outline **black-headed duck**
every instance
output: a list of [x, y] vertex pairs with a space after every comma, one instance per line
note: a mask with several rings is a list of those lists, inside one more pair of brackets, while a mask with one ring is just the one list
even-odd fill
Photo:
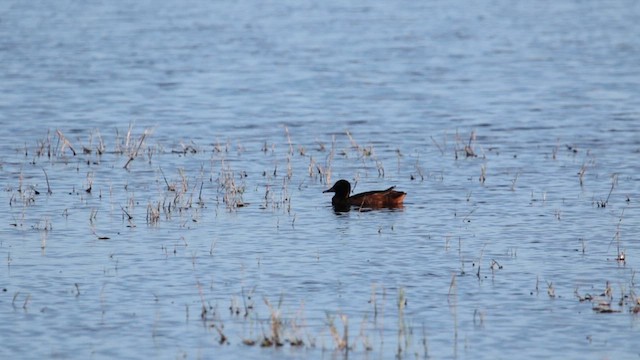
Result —
[[407, 193], [394, 190], [395, 187], [391, 187], [385, 190], [370, 191], [357, 194], [350, 196], [351, 186], [347, 180], [339, 180], [329, 189], [322, 192], [325, 193], [331, 192], [335, 193], [332, 199], [332, 205], [336, 208], [344, 209], [348, 210], [349, 206], [356, 206], [362, 208], [398, 208], [403, 206], [403, 201]]

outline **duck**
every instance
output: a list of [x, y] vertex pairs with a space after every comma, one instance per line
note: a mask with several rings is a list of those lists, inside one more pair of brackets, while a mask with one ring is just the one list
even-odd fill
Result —
[[394, 190], [395, 186], [390, 187], [385, 190], [368, 191], [350, 196], [351, 190], [351, 185], [347, 180], [341, 179], [336, 182], [330, 189], [323, 191], [323, 193], [335, 193], [332, 199], [332, 204], [334, 208], [347, 210], [352, 206], [356, 206], [362, 208], [398, 208], [403, 206], [403, 200], [407, 194], [404, 192]]

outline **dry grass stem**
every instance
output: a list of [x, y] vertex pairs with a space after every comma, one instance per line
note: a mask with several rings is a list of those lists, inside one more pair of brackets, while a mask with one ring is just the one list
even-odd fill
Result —
[[69, 148], [72, 152], [74, 157], [75, 155], [76, 157], [76, 152], [69, 140], [68, 140], [60, 130], [56, 130], [56, 135], [57, 133], [60, 142], [62, 143], [59, 152], [62, 153], [64, 152], [65, 148]]

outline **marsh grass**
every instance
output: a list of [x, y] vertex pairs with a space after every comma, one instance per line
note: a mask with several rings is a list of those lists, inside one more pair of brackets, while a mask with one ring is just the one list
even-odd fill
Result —
[[511, 180], [511, 188], [510, 186], [511, 191], [515, 191], [516, 189], [516, 184], [520, 175], [520, 171], [519, 171], [515, 173], [514, 179]]
[[135, 158], [137, 158], [143, 148], [144, 143], [147, 136], [151, 134], [151, 129], [145, 129], [136, 142], [132, 138], [132, 130], [133, 126], [131, 125], [125, 137], [123, 146], [119, 151], [127, 155], [128, 159], [123, 168], [128, 170], [131, 163]]
[[556, 296], [556, 292], [555, 288], [553, 284], [553, 282], [547, 282], [547, 293], [550, 299], [551, 298], [555, 298]]
[[47, 193], [48, 195], [52, 195], [53, 193], [51, 189], [50, 183], [49, 182], [49, 178], [47, 173], [45, 169], [44, 168], [42, 169], [44, 174], [47, 186]]
[[618, 183], [618, 174], [613, 174], [611, 177], [611, 187], [607, 196], [605, 200], [601, 200], [597, 202], [597, 207], [602, 208], [606, 208], [609, 203], [610, 197]]
[[343, 326], [343, 330], [341, 335], [335, 322], [336, 316], [331, 314], [327, 313], [326, 321], [328, 328], [330, 334], [334, 342], [336, 349], [342, 351], [348, 351], [349, 349], [348, 317], [346, 314], [342, 314], [338, 315], [341, 321]]
[[200, 298], [201, 302], [201, 310], [200, 317], [203, 324], [206, 328], [214, 329], [218, 336], [217, 342], [221, 345], [228, 343], [228, 339], [224, 331], [224, 324], [222, 320], [218, 314], [215, 307], [209, 304], [205, 299], [201, 284], [198, 281], [196, 284]]
[[582, 188], [584, 185], [584, 176], [586, 172], [587, 168], [586, 164], [583, 164], [580, 169], [578, 173], [579, 179], [579, 183]]
[[[36, 140], [36, 146], [35, 151], [36, 158], [46, 157], [50, 160], [55, 155], [52, 149], [51, 140], [51, 133], [49, 129], [45, 138], [41, 140]], [[35, 157], [31, 163], [35, 165], [36, 161]], [[26, 149], [24, 154], [28, 154], [28, 149]]]
[[58, 137], [60, 146], [59, 154], [62, 154], [67, 148], [72, 152], [73, 156], [76, 156], [77, 154], [72, 144], [71, 143], [60, 130], [56, 130], [56, 133]]
[[[422, 183], [425, 179], [424, 173], [422, 168], [420, 164], [420, 157], [419, 152], [416, 157], [416, 160], [414, 166], [415, 170], [415, 174], [413, 173], [410, 174], [410, 180], [416, 180], [418, 177]], [[400, 164], [398, 164], [398, 171], [400, 174]]]
[[[445, 141], [442, 146], [437, 142], [433, 136], [430, 136], [430, 138], [432, 141], [432, 142], [437, 148], [442, 156], [444, 156], [445, 152], [446, 140]], [[446, 137], [444, 138], [446, 139]]]
[[622, 247], [621, 240], [621, 228], [623, 221], [624, 215], [626, 208], [623, 208], [621, 211], [614, 235], [609, 245], [609, 249], [614, 241], [616, 245], [617, 253], [616, 259], [620, 262], [625, 262], [625, 256], [624, 251]]
[[584, 302], [591, 303], [591, 307], [594, 312], [604, 314], [628, 312], [632, 314], [636, 314], [640, 313], [640, 300], [636, 295], [634, 290], [635, 286], [634, 280], [635, 272], [632, 272], [629, 284], [623, 283], [619, 284], [619, 297], [616, 302], [615, 291], [614, 287], [608, 280], [605, 284], [604, 288], [601, 292], [594, 294], [589, 293], [581, 294], [577, 286], [573, 293], [579, 302]]
[[269, 347], [274, 346], [279, 347], [284, 345], [282, 338], [282, 333], [284, 324], [281, 315], [281, 309], [283, 298], [281, 294], [276, 308], [273, 306], [265, 296], [264, 301], [269, 309], [270, 315], [269, 327], [270, 333], [263, 330], [263, 339], [261, 343], [261, 347]]
[[[478, 157], [474, 149], [476, 140], [477, 138], [475, 130], [470, 133], [468, 141], [463, 141], [457, 129], [455, 136], [456, 144], [454, 150], [454, 157], [457, 161], [460, 153], [464, 154], [466, 158], [473, 157]], [[438, 145], [438, 147], [442, 153], [444, 151]], [[437, 142], [432, 139], [435, 143], [437, 146]]]
[[222, 193], [222, 202], [226, 205], [228, 210], [233, 211], [246, 205], [243, 199], [243, 195], [246, 187], [244, 180], [247, 174], [240, 172], [242, 173], [237, 174], [227, 165], [222, 160], [218, 180], [218, 193]]
[[397, 351], [396, 356], [401, 357], [404, 352], [407, 352], [411, 345], [410, 329], [405, 318], [405, 309], [407, 305], [408, 301], [405, 292], [404, 288], [399, 288], [398, 291], [397, 307], [398, 313], [398, 328]]
[[[351, 171], [355, 190], [363, 178], [393, 176], [393, 171], [385, 171], [384, 162], [395, 160], [399, 177], [426, 180], [418, 152], [415, 157], [399, 150], [377, 152], [373, 145], [362, 146], [348, 130], [345, 135], [350, 146], [344, 150], [334, 135], [330, 143], [296, 144], [288, 128], [284, 127], [285, 140], [272, 144], [266, 141], [255, 149], [229, 140], [213, 144], [212, 148], [200, 147], [194, 141], [180, 142], [178, 150], [162, 154], [160, 146], [149, 145], [151, 130], [147, 129], [137, 136], [131, 125], [124, 135], [116, 132], [115, 147], [107, 147], [99, 131], [92, 132], [88, 141], [69, 140], [61, 130], [37, 141], [35, 151], [25, 146], [25, 154], [35, 154], [33, 165], [41, 158], [57, 158], [55, 165], [37, 170], [40, 188], [20, 171], [6, 188], [14, 220], [11, 226], [39, 231], [43, 256], [54, 231], [50, 217], [32, 219], [30, 211], [45, 199], [63, 209], [61, 218], [72, 222], [79, 204], [89, 212], [89, 227], [97, 240], [112, 240], [96, 234], [95, 227], [110, 216], [109, 210], [101, 206], [101, 187], [105, 182], [96, 157], [110, 155], [126, 162], [123, 167], [115, 166], [117, 170], [135, 177], [138, 165], [155, 174], [157, 185], [152, 191], [140, 190], [131, 181], [121, 187], [109, 186], [111, 205], [125, 225], [132, 228], [145, 217], [147, 227], [156, 227], [165, 222], [180, 221], [182, 230], [187, 222], [199, 222], [207, 208], [217, 213], [218, 207], [236, 214], [256, 200], [261, 210], [287, 215], [293, 229], [303, 221], [305, 214], [296, 210], [294, 199], [300, 202], [300, 192], [310, 186], [321, 190], [323, 184], [331, 184], [335, 166], [346, 164]], [[360, 348], [367, 352], [381, 351], [386, 340], [398, 359], [421, 353], [428, 357], [427, 330], [422, 322], [422, 341], [416, 341], [405, 288], [399, 286], [396, 299], [386, 304], [386, 288], [372, 283], [369, 305], [353, 311], [324, 311], [325, 317], [315, 315], [308, 323], [304, 310], [304, 298], [297, 311], [287, 313], [283, 294], [275, 305], [264, 296], [263, 305], [256, 301], [256, 286], [232, 298], [228, 321], [206, 299], [198, 282], [201, 305], [200, 320], [219, 345], [235, 343], [234, 327], [243, 326], [250, 331], [239, 337], [245, 346], [314, 348], [321, 342], [345, 357]], [[634, 271], [629, 282], [613, 279], [597, 294], [580, 294], [576, 286], [575, 294], [580, 302], [591, 302], [594, 311], [601, 313], [625, 312], [640, 313], [640, 301], [635, 293]], [[443, 252], [452, 251], [450, 241], [458, 237], [459, 272], [452, 271], [450, 281], [446, 279], [442, 293], [434, 295], [436, 303], [445, 299], [444, 290], [449, 282], [446, 297], [454, 325], [454, 354], [457, 354], [458, 334], [458, 301], [463, 299], [466, 272], [461, 237], [447, 232]], [[510, 191], [531, 186], [524, 177], [516, 188], [521, 171], [501, 173], [492, 166], [491, 181], [487, 181], [488, 160], [480, 165], [479, 186], [476, 180], [478, 169], [473, 160], [466, 174], [473, 182], [459, 196], [461, 201], [475, 203], [484, 189], [494, 190], [492, 183], [511, 181]], [[189, 246], [185, 235], [172, 237], [172, 245], [161, 245], [164, 256], [183, 257], [191, 262], [190, 272], [202, 272], [206, 259], [215, 264], [219, 256], [229, 256], [216, 247], [218, 239], [207, 238], [204, 250]], [[630, 255], [622, 221], [631, 201], [628, 197], [627, 207], [622, 210], [609, 246], [615, 245], [617, 266], [624, 270]], [[455, 155], [467, 158], [485, 157], [474, 132], [466, 139], [456, 133]], [[79, 203], [62, 203], [58, 171], [65, 176], [76, 173], [71, 194]], [[474, 262], [475, 275], [481, 284], [483, 265], [487, 263], [493, 276], [504, 267], [494, 258], [484, 264], [485, 244]], [[167, 156], [197, 158], [210, 156], [207, 160], [196, 171], [164, 161]], [[256, 173], [249, 173], [239, 159], [253, 151], [258, 153], [258, 159], [266, 164]], [[613, 174], [608, 196], [594, 203], [600, 208], [616, 206], [614, 192], [618, 186], [618, 175]], [[15, 308], [28, 309], [32, 297], [16, 291], [11, 304]], [[475, 308], [471, 320], [480, 331], [490, 321], [483, 310]], [[465, 226], [476, 220], [474, 206], [456, 218]], [[439, 143], [431, 136], [432, 144], [443, 156], [451, 151], [446, 137]], [[557, 298], [553, 281], [546, 281], [548, 300]], [[591, 165], [585, 161], [579, 172], [580, 187]], [[118, 256], [108, 258], [118, 274]], [[9, 268], [15, 261], [7, 250], [6, 264]], [[146, 155], [149, 165], [133, 161]], [[47, 187], [47, 197], [41, 196], [43, 179]], [[210, 240], [209, 257], [198, 258], [198, 254], [206, 253]], [[377, 224], [381, 238], [388, 234]], [[540, 279], [536, 278], [535, 293], [539, 292]], [[508, 255], [515, 259], [515, 250], [508, 249]], [[189, 305], [185, 305], [186, 318], [189, 322]], [[75, 297], [80, 297], [80, 288], [77, 282]], [[107, 234], [117, 240], [117, 230]], [[581, 237], [583, 255], [585, 255], [585, 239]], [[78, 161], [68, 161], [68, 155], [76, 156]], [[561, 220], [561, 212], [558, 208], [555, 219]], [[427, 181], [436, 178], [427, 172]], [[551, 155], [556, 160], [557, 146]], [[82, 299], [90, 290], [84, 289]], [[112, 268], [104, 271], [113, 275]], [[190, 243], [198, 241], [188, 237]], [[86, 216], [81, 225], [86, 226]]]
[[44, 220], [39, 223], [36, 227], [40, 232], [41, 236], [41, 243], [40, 247], [42, 251], [43, 255], [47, 245], [47, 241], [49, 236], [49, 232], [53, 229], [50, 221], [47, 217]]
[[467, 158], [468, 157], [477, 157], [474, 150], [473, 145], [475, 143], [476, 139], [476, 132], [472, 131], [469, 138], [468, 144], [464, 146], [464, 152]]
[[[334, 312], [325, 311], [325, 326], [309, 325], [304, 314], [304, 303], [301, 303], [297, 310], [291, 313], [284, 310], [284, 297], [281, 293], [277, 303], [272, 303], [267, 297], [263, 297], [263, 303], [268, 315], [263, 319], [259, 314], [260, 310], [254, 306], [253, 300], [254, 294], [245, 294], [243, 289], [241, 296], [248, 301], [243, 305], [237, 298], [232, 298], [230, 308], [230, 316], [240, 320], [245, 331], [245, 335], [240, 337], [239, 342], [246, 346], [258, 346], [264, 348], [277, 348], [287, 345], [293, 348], [316, 348], [319, 338], [323, 340], [325, 335], [329, 337], [331, 344], [327, 348], [327, 343], [322, 340], [322, 348], [335, 351], [346, 356], [350, 353], [357, 350], [368, 352], [383, 351], [384, 341], [384, 318], [382, 310], [385, 306], [378, 303], [377, 287], [373, 285], [371, 298], [369, 302], [373, 311], [373, 318], [368, 311], [363, 314], [356, 337], [352, 336], [350, 330], [350, 315], [342, 311]], [[428, 350], [426, 336], [426, 331], [423, 324], [421, 341], [417, 344], [413, 344], [413, 335], [414, 331], [410, 320], [405, 313], [408, 302], [404, 288], [399, 288], [397, 297], [396, 306], [397, 313], [393, 316], [398, 319], [395, 329], [397, 336], [396, 343], [396, 356], [404, 357], [411, 353], [417, 356], [421, 353], [427, 356]], [[203, 303], [202, 317], [208, 319], [213, 318], [209, 313], [211, 308]], [[220, 330], [224, 329], [221, 319], [216, 319], [215, 326]], [[258, 338], [254, 331], [255, 325], [259, 325]], [[229, 339], [225, 338], [226, 343], [232, 343]], [[379, 330], [379, 336], [372, 335]], [[382, 299], [386, 298], [384, 289]], [[244, 315], [242, 310], [245, 306]]]

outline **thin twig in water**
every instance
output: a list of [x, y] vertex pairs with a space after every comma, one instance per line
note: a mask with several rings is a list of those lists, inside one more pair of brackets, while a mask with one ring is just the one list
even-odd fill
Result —
[[68, 140], [60, 130], [56, 130], [56, 132], [61, 142], [62, 140], [62, 145], [60, 151], [61, 154], [63, 152], [65, 147], [68, 147], [72, 152], [74, 156], [76, 156], [76, 152], [71, 144]]
[[52, 191], [49, 182], [48, 176], [46, 171], [43, 167], [42, 171], [43, 170], [45, 177], [47, 185], [48, 191], [47, 189], [47, 194], [51, 195], [52, 193]]
[[147, 131], [145, 130], [142, 135], [138, 144], [135, 150], [129, 155], [129, 159], [125, 165], [124, 166], [125, 169], [128, 169], [129, 164], [136, 158], [141, 147], [147, 135]]
[[431, 138], [431, 139], [434, 144], [435, 144], [439, 151], [440, 151], [441, 155], [444, 155], [444, 151], [443, 149], [437, 142], [433, 137], [432, 135]]
[[515, 191], [515, 186], [517, 181], [520, 174], [520, 172], [517, 172], [514, 179], [512, 181], [511, 191]]
[[616, 174], [615, 173], [612, 177], [612, 183], [611, 188], [605, 201], [601, 205], [601, 207], [606, 207], [610, 198], [611, 195], [617, 183], [617, 179], [618, 175]]
[[448, 297], [449, 297], [453, 294], [454, 296], [456, 292], [456, 274], [454, 273], [452, 273], [452, 277], [448, 293]]

